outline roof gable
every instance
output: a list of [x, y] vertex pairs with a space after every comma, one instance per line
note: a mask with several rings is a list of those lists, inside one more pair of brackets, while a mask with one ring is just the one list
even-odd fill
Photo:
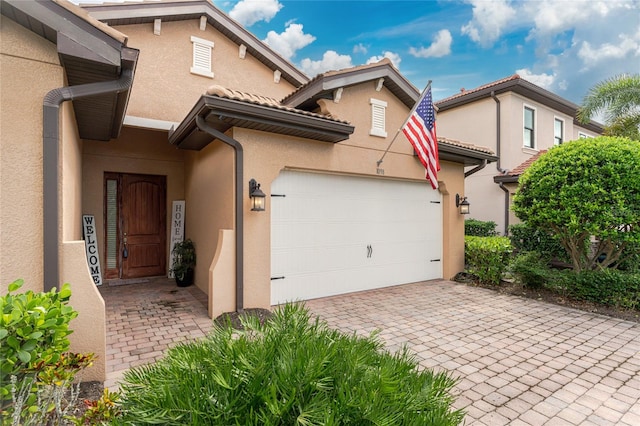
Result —
[[234, 20], [216, 7], [210, 1], [202, 0], [171, 0], [169, 1], [145, 2], [131, 2], [108, 4], [82, 5], [92, 17], [112, 26], [130, 25], [148, 23], [153, 23], [155, 19], [160, 19], [166, 22], [199, 19], [203, 16], [207, 18], [207, 23], [238, 45], [243, 45], [247, 47], [247, 52], [274, 71], [279, 70], [282, 78], [297, 87], [308, 82], [309, 78], [292, 64], [277, 53]]
[[340, 88], [359, 84], [370, 81], [377, 81], [384, 86], [409, 108], [412, 108], [420, 96], [420, 92], [409, 81], [405, 79], [393, 65], [389, 59], [385, 58], [377, 63], [358, 66], [336, 71], [330, 71], [320, 74], [283, 99], [281, 103], [297, 108], [307, 110], [314, 110], [318, 108], [318, 99], [332, 99], [334, 91]]

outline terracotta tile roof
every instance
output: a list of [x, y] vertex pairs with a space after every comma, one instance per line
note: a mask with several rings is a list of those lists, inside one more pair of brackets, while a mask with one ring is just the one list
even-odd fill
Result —
[[241, 91], [227, 88], [217, 85], [212, 85], [205, 92], [206, 95], [215, 96], [228, 99], [240, 101], [248, 103], [291, 112], [307, 116], [320, 118], [342, 123], [350, 124], [348, 121], [335, 118], [329, 114], [325, 115], [306, 111], [282, 105], [281, 102], [276, 99], [260, 95], [256, 95]]
[[496, 155], [493, 151], [486, 147], [476, 145], [462, 142], [457, 140], [446, 138], [438, 137], [438, 142], [462, 148], [464, 148], [483, 153], [491, 155]]
[[547, 150], [540, 150], [540, 151], [513, 169], [509, 171], [505, 174], [499, 176], [514, 176], [516, 177], [521, 175], [543, 154], [547, 152]]
[[515, 74], [510, 76], [478, 87], [473, 89], [467, 90], [463, 89], [458, 93], [447, 98], [435, 102], [436, 105], [440, 103], [448, 101], [480, 91], [509, 81], [514, 81], [522, 79], [518, 74]]

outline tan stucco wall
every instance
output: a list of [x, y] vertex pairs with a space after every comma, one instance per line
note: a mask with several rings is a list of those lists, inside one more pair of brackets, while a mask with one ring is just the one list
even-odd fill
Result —
[[98, 247], [100, 255], [101, 266], [103, 273], [105, 267], [104, 238], [104, 172], [110, 172], [145, 174], [166, 176], [167, 190], [167, 258], [169, 247], [169, 238], [172, 200], [183, 200], [185, 195], [184, 168], [184, 151], [180, 151], [168, 144], [166, 132], [124, 127], [119, 138], [108, 142], [91, 141], [85, 140], [83, 148], [82, 197], [82, 213], [94, 215], [96, 220]]
[[3, 293], [10, 282], [18, 278], [25, 279], [24, 290], [31, 289], [38, 292], [43, 289], [43, 253], [42, 168], [42, 103], [47, 92], [64, 84], [63, 70], [60, 66], [55, 45], [39, 37], [8, 19], [1, 17], [0, 22], [0, 117], [0, 240], [0, 288]]
[[106, 322], [105, 303], [97, 288], [93, 283], [87, 264], [84, 241], [63, 242], [61, 253], [61, 273], [65, 281], [71, 284], [72, 295], [69, 304], [78, 312], [78, 316], [70, 322], [70, 328], [74, 331], [69, 337], [71, 344], [70, 350], [79, 353], [94, 353], [95, 359], [92, 366], [84, 370], [80, 378], [83, 381], [104, 381], [106, 377]]
[[185, 197], [186, 201], [185, 237], [193, 240], [196, 247], [197, 261], [195, 279], [195, 284], [204, 292], [209, 293], [209, 268], [213, 260], [218, 244], [219, 231], [223, 229], [234, 229], [235, 225], [234, 220], [235, 208], [234, 175], [235, 171], [234, 162], [235, 154], [233, 148], [220, 142], [216, 141], [198, 152], [191, 152], [187, 154], [186, 168]]
[[[162, 22], [160, 35], [153, 35], [153, 24], [145, 24], [118, 26], [113, 27], [129, 36], [128, 46], [141, 49], [127, 115], [178, 122], [182, 120], [207, 88], [212, 85], [220, 85], [227, 88], [241, 90], [248, 93], [264, 95], [280, 99], [295, 89], [282, 78], [279, 83], [274, 83], [273, 72], [266, 67], [249, 54], [243, 59], [239, 59], [238, 46], [208, 24], [204, 32], [199, 29], [199, 18], [188, 21]], [[193, 45], [190, 38], [192, 36], [214, 42], [212, 53], [212, 69], [215, 78], [205, 77], [191, 73]]]
[[[544, 105], [530, 100], [512, 92], [499, 94], [501, 116], [500, 117], [500, 168], [508, 170], [513, 169], [543, 149], [548, 149], [554, 146], [554, 119], [558, 118], [564, 121], [565, 129], [565, 141], [577, 139], [580, 132], [593, 136], [595, 134], [575, 125], [571, 116], [555, 111]], [[449, 110], [439, 112], [437, 116], [438, 135], [490, 148], [497, 154], [496, 103], [491, 97]], [[496, 222], [498, 232], [505, 233], [505, 194], [493, 180], [494, 176], [498, 175], [497, 163], [493, 163], [466, 179], [466, 194], [471, 205], [469, 218]], [[523, 110], [525, 105], [535, 109], [536, 150], [523, 147]], [[513, 213], [509, 212], [509, 224], [516, 223]]]
[[[44, 96], [51, 90], [65, 85], [64, 74], [58, 60], [56, 46], [2, 16], [0, 23], [0, 92], [2, 108], [0, 114], [0, 222], [2, 227], [0, 233], [0, 290], [5, 293], [7, 284], [17, 278], [23, 278], [26, 284], [21, 290], [43, 291], [43, 214], [42, 153], [43, 149], [42, 114]], [[80, 314], [71, 323], [71, 351], [90, 352], [97, 354], [95, 364], [84, 373], [83, 380], [104, 380], [106, 347], [105, 334], [104, 303], [89, 274], [84, 249], [80, 225], [82, 151], [72, 106], [68, 101], [60, 107], [60, 165], [58, 169], [59, 183], [59, 234], [63, 243], [60, 247], [60, 283], [67, 282], [73, 287], [70, 305]]]

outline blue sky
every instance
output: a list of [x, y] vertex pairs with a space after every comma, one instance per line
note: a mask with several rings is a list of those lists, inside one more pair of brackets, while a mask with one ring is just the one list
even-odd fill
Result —
[[[312, 77], [321, 72], [374, 62], [387, 56], [418, 89], [423, 89], [428, 80], [432, 80], [434, 101], [456, 93], [462, 88], [470, 89], [517, 73], [522, 77], [579, 105], [589, 88], [598, 82], [622, 73], [640, 73], [640, 0], [535, 0], [521, 1], [499, 0], [439, 0], [407, 1], [360, 0], [352, 1], [328, 0], [213, 0], [214, 4]], [[93, 3], [101, 0], [84, 0]]]

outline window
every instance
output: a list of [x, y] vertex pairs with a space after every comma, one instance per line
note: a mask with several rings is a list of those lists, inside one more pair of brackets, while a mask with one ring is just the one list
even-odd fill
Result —
[[563, 143], [564, 141], [564, 121], [558, 118], [554, 118], [554, 143], [555, 145], [559, 145]]
[[387, 102], [386, 102], [371, 98], [370, 100], [372, 117], [372, 124], [370, 132], [370, 135], [383, 137], [387, 136], [385, 121]]
[[191, 73], [213, 78], [214, 76], [211, 67], [212, 50], [214, 46], [213, 42], [192, 36], [191, 41], [193, 44], [193, 61], [191, 69], [190, 68]]
[[535, 148], [535, 109], [525, 106], [524, 109], [524, 146], [530, 148]]
[[591, 138], [592, 137], [584, 133], [580, 132], [579, 133], [579, 139]]

